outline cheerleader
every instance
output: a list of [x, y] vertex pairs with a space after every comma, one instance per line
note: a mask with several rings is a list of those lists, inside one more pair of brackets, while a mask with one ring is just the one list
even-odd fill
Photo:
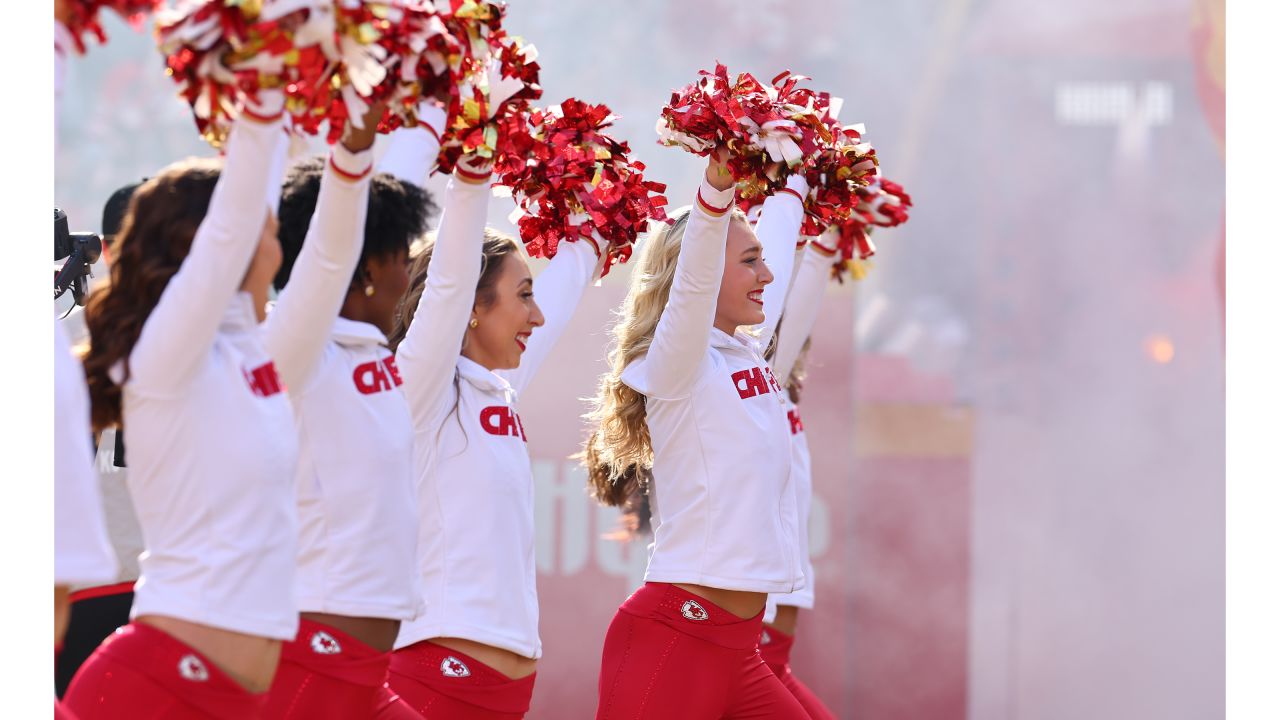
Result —
[[89, 419], [89, 405], [82, 368], [73, 355], [64, 330], [54, 321], [54, 508], [55, 656], [61, 657], [62, 643], [68, 628], [70, 586], [78, 584], [101, 585], [115, 578], [117, 562], [106, 532], [101, 498], [92, 463], [92, 449]]
[[[741, 213], [733, 211], [734, 185], [726, 166], [727, 152], [722, 147], [713, 154], [693, 207], [675, 212], [674, 223], [646, 241], [614, 334], [616, 341], [592, 416], [598, 424], [585, 450], [590, 481], [596, 497], [609, 498], [614, 482], [632, 465], [652, 468], [651, 500], [654, 538], [644, 585], [621, 605], [607, 633], [601, 666], [597, 718], [808, 718], [803, 708], [762, 661], [757, 650], [767, 592], [790, 592], [805, 585], [798, 543], [796, 500], [790, 477], [790, 435], [781, 388], [761, 353], [769, 332], [757, 338], [742, 328], [775, 326], [791, 268], [779, 267], [782, 282], [766, 295], [774, 276], [763, 257], [761, 244]], [[790, 185], [775, 216], [787, 215], [789, 233], [775, 232], [783, 244], [780, 265], [789, 265], [801, 216], [802, 185]], [[769, 206], [761, 218], [762, 236], [768, 226]]]
[[[89, 397], [86, 390], [84, 370], [72, 352], [70, 338], [54, 312], [54, 478], [54, 617], [55, 687], [59, 691], [64, 689], [57, 676], [57, 665], [63, 658], [63, 643], [69, 632], [73, 585], [99, 586], [114, 580], [119, 566], [106, 529], [102, 498], [94, 469]], [[68, 55], [74, 40], [65, 24], [70, 11], [62, 0], [55, 3], [54, 61], [55, 125], [57, 106], [65, 80]], [[70, 713], [55, 700], [55, 718], [70, 717]]]
[[586, 286], [601, 268], [600, 252], [592, 242], [566, 242], [538, 279], [539, 301], [535, 301], [532, 275], [514, 240], [484, 227], [490, 187], [489, 169], [473, 160], [460, 164], [449, 183], [438, 233], [418, 255], [393, 342], [413, 417], [420, 528], [418, 556], [426, 601], [425, 614], [402, 625], [391, 663], [390, 688], [427, 719], [520, 718], [527, 712], [542, 650], [538, 630], [531, 467], [517, 401], [567, 325]]
[[[70, 586], [70, 618], [60, 651], [55, 659], [55, 689], [59, 697], [63, 696], [75, 672], [104, 639], [127, 622], [133, 598], [133, 588], [138, 575], [137, 558], [144, 546], [127, 488], [127, 472], [124, 467], [123, 439], [116, 429], [107, 429], [98, 436], [94, 494], [101, 497], [101, 513], [105, 521], [107, 536], [117, 561], [118, 570], [109, 576], [90, 582], [78, 582]], [[140, 183], [132, 183], [115, 191], [105, 204], [102, 216], [102, 244], [107, 247], [119, 230], [133, 192]], [[88, 339], [81, 313], [76, 308], [59, 322], [73, 346], [86, 344]], [[84, 400], [84, 428], [88, 427], [88, 396]], [[77, 368], [83, 385], [83, 372], [77, 361]]]
[[92, 295], [84, 313], [92, 342], [84, 361], [96, 430], [120, 424], [129, 436], [130, 491], [146, 543], [130, 621], [99, 647], [72, 681], [64, 702], [82, 719], [186, 717], [241, 718], [258, 717], [284, 642], [293, 638], [298, 627], [293, 585], [296, 527], [292, 487], [296, 448], [293, 415], [259, 329], [270, 284], [281, 260], [275, 222], [268, 210], [269, 167], [282, 141], [283, 93], [268, 90], [246, 105], [228, 140], [225, 161], [189, 160], [170, 166], [138, 188], [112, 254], [110, 284]]
[[274, 283], [281, 293], [265, 324], [265, 340], [293, 406], [300, 441], [296, 486], [299, 527], [296, 589], [301, 616], [297, 636], [285, 645], [264, 713], [266, 718], [371, 717], [419, 717], [384, 689], [390, 654], [400, 623], [419, 611], [420, 595], [415, 581], [417, 532], [411, 459], [412, 429], [397, 367], [385, 343], [397, 301], [406, 288], [409, 242], [424, 232], [430, 206], [424, 191], [383, 174], [372, 175], [372, 149], [380, 106], [373, 107], [360, 130], [350, 126], [325, 162], [307, 161], [292, 169], [280, 200], [280, 234], [285, 257]]
[[807, 531], [812, 500], [812, 484], [810, 455], [802, 421], [798, 408], [804, 375], [803, 367], [809, 346], [809, 336], [817, 317], [835, 249], [821, 243], [830, 239], [825, 237], [802, 239], [793, 280], [784, 307], [784, 318], [778, 330], [771, 360], [775, 376], [785, 378], [786, 408], [791, 436], [792, 474], [799, 512], [798, 539], [806, 580], [806, 586], [791, 593], [769, 594], [760, 642], [760, 652], [764, 661], [814, 720], [834, 719], [834, 715], [791, 671], [789, 662], [801, 608], [812, 609], [814, 604], [814, 574], [810, 557]]

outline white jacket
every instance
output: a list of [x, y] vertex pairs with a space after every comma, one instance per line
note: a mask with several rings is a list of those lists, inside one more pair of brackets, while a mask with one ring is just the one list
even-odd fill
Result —
[[[784, 385], [791, 374], [805, 341], [811, 333], [817, 318], [828, 279], [833, 252], [817, 244], [813, 238], [797, 253], [799, 260], [785, 304], [785, 321], [780, 328], [772, 364], [775, 374]], [[804, 588], [788, 594], [770, 594], [765, 619], [769, 623], [775, 618], [778, 604], [811, 609], [814, 603], [816, 581], [809, 551], [808, 527], [812, 502], [813, 486], [810, 453], [799, 408], [788, 399], [787, 408], [792, 440], [792, 475], [794, 479], [799, 517], [799, 540], [807, 582]]]
[[224, 629], [282, 640], [294, 638], [297, 622], [294, 581], [296, 526], [293, 485], [297, 442], [293, 414], [264, 343], [249, 294], [237, 291], [257, 247], [267, 211], [270, 163], [283, 136], [279, 122], [261, 124], [243, 119], [234, 126], [226, 147], [226, 161], [206, 215], [195, 236], [189, 254], [153, 309], [127, 362], [131, 372], [123, 389], [123, 424], [127, 435], [130, 489], [147, 548], [140, 559], [141, 572], [131, 615], [165, 615]]
[[106, 584], [116, 579], [117, 561], [106, 532], [102, 502], [93, 462], [88, 396], [82, 366], [72, 354], [64, 329], [55, 320], [54, 329], [54, 583], [61, 586]]
[[[728, 208], [734, 198], [734, 190], [718, 191], [704, 181], [688, 220], [669, 299], [647, 354], [625, 367], [621, 381], [646, 396], [646, 418], [654, 450], [652, 505], [654, 540], [645, 577], [647, 581], [695, 583], [730, 590], [762, 592], [789, 592], [805, 584], [797, 542], [797, 510], [791, 478], [790, 435], [782, 387], [763, 358], [759, 339], [741, 330], [732, 337], [712, 327], [724, 264], [729, 214], [708, 209]], [[767, 285], [765, 294], [766, 328], [775, 325], [780, 304]], [[776, 277], [789, 277], [790, 269], [774, 269]], [[765, 223], [771, 208], [764, 208], [761, 223]], [[793, 249], [795, 232], [785, 239]], [[775, 206], [787, 202], [770, 199]]]
[[416, 616], [422, 602], [416, 578], [417, 527], [411, 458], [412, 434], [408, 405], [400, 388], [401, 380], [383, 334], [373, 325], [338, 317], [364, 244], [373, 151], [353, 153], [336, 144], [322, 177], [318, 200], [304, 243], [287, 283], [265, 324], [266, 343], [285, 382], [294, 409], [299, 441], [299, 457], [295, 482], [299, 528], [296, 583], [299, 611], [402, 620]]
[[480, 273], [480, 253], [489, 189], [488, 183], [471, 184], [454, 177], [448, 185], [442, 217], [424, 291], [408, 334], [396, 352], [415, 422], [414, 462], [418, 480], [420, 527], [419, 561], [426, 602], [424, 615], [401, 626], [397, 649], [434, 637], [461, 637], [533, 658], [540, 657], [533, 510], [533, 484], [524, 427], [516, 408], [517, 401], [562, 333], [599, 264], [596, 249], [588, 242], [563, 243], [556, 257], [536, 279], [536, 297], [546, 323], [533, 331], [517, 370], [492, 372], [459, 354]]

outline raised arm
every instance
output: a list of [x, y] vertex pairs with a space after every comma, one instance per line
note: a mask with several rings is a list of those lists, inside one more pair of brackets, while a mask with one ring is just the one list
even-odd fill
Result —
[[404, 379], [404, 387], [416, 426], [420, 427], [433, 416], [451, 384], [474, 299], [481, 269], [481, 252], [490, 188], [490, 175], [479, 175], [461, 163], [446, 188], [444, 206], [423, 292], [406, 336], [397, 348], [397, 363]]
[[834, 251], [826, 249], [835, 242], [825, 233], [822, 238], [811, 238], [800, 254], [799, 265], [785, 303], [785, 320], [778, 329], [778, 338], [772, 363], [775, 376], [783, 383], [788, 378], [805, 342], [815, 325], [828, 279]]
[[560, 243], [556, 256], [535, 279], [535, 295], [536, 301], [545, 318], [544, 325], [534, 330], [517, 368], [501, 372], [518, 394], [523, 392], [528, 386], [570, 322], [585, 290], [602, 266], [602, 257], [592, 242], [585, 240]]
[[695, 382], [699, 367], [707, 352], [724, 268], [728, 227], [735, 189], [731, 180], [714, 179], [720, 169], [714, 159], [701, 185], [688, 217], [667, 305], [662, 314], [640, 373], [624, 371], [622, 380], [644, 394], [659, 399], [674, 399], [687, 394]]
[[419, 127], [398, 129], [390, 134], [386, 151], [377, 165], [377, 172], [390, 174], [400, 180], [421, 186], [426, 183], [438, 156], [440, 137], [446, 118], [444, 110], [429, 102], [425, 101], [419, 105], [418, 116], [421, 123]]
[[763, 289], [765, 320], [759, 327], [762, 331], [762, 343], [767, 345], [781, 318], [784, 304], [792, 278], [797, 239], [804, 216], [803, 199], [808, 192], [808, 185], [803, 176], [791, 175], [786, 186], [766, 199], [754, 230], [763, 247], [763, 255], [775, 279]]
[[208, 352], [228, 305], [242, 284], [244, 276], [261, 238], [268, 212], [267, 201], [269, 185], [280, 180], [269, 175], [277, 143], [285, 141], [280, 118], [285, 100], [281, 91], [263, 91], [259, 93], [260, 104], [246, 108], [233, 127], [226, 145], [226, 158], [206, 214], [194, 236], [188, 255], [168, 284], [148, 318], [128, 362], [135, 388], [141, 392], [170, 393], [181, 391]]
[[335, 144], [321, 179], [318, 199], [303, 243], [288, 282], [266, 322], [265, 342], [286, 387], [298, 393], [307, 387], [348, 291], [363, 245], [372, 162], [372, 135], [367, 142]]

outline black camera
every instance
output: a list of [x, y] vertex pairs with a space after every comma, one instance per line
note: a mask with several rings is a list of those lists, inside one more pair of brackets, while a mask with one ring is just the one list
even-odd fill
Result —
[[68, 258], [55, 276], [55, 300], [71, 288], [76, 304], [84, 305], [87, 292], [87, 278], [91, 276], [91, 265], [100, 258], [102, 250], [102, 237], [92, 232], [71, 233], [65, 212], [55, 207], [55, 261], [64, 258]]

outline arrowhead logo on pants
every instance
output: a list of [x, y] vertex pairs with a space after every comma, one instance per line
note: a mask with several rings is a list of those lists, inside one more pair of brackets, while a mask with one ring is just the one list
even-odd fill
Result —
[[687, 619], [695, 621], [706, 621], [709, 617], [707, 611], [699, 604], [692, 600], [687, 600], [683, 605], [681, 609], [681, 614]]
[[452, 656], [448, 656], [442, 661], [441, 668], [442, 674], [447, 677], [462, 678], [472, 675], [465, 663]]
[[198, 682], [206, 682], [209, 678], [208, 671], [203, 662], [193, 654], [186, 654], [180, 660], [178, 664], [178, 670], [181, 676], [189, 681]]
[[341, 653], [341, 647], [337, 640], [328, 633], [321, 631], [316, 631], [310, 639], [310, 645], [313, 651], [318, 654], [329, 655]]

